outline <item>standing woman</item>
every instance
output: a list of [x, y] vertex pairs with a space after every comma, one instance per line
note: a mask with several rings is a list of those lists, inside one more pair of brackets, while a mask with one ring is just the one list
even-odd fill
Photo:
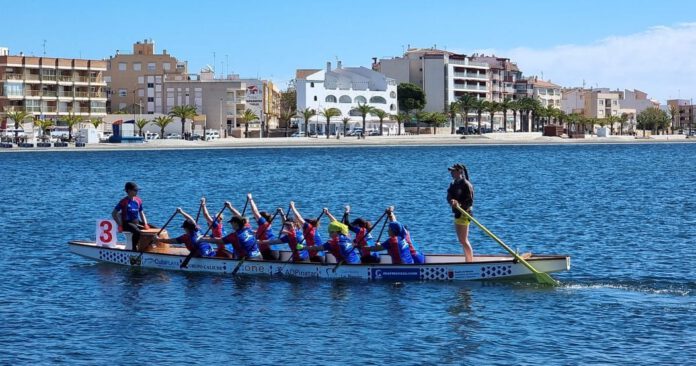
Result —
[[473, 250], [468, 238], [470, 220], [464, 215], [459, 212], [455, 207], [459, 206], [468, 213], [472, 215], [472, 209], [474, 198], [474, 190], [473, 186], [470, 182], [467, 168], [462, 164], [455, 164], [448, 168], [451, 174], [453, 180], [447, 191], [447, 200], [451, 207], [454, 214], [454, 225], [459, 240], [464, 250], [466, 262], [473, 262]]

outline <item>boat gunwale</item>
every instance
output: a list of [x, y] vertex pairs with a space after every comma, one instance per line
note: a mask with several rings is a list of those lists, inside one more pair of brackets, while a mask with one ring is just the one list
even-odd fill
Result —
[[[410, 265], [425, 266], [460, 265], [475, 265], [481, 263], [517, 263], [516, 259], [512, 256], [503, 260], [497, 259], [469, 262], [444, 262], [403, 264], [385, 263], [374, 263], [344, 264], [352, 267], [363, 266], [412, 266]], [[165, 256], [181, 258], [187, 256], [184, 254], [179, 254], [155, 252], [143, 252], [132, 250], [118, 248], [104, 247], [96, 245], [96, 242], [79, 240], [68, 241], [68, 245], [77, 245], [85, 247], [113, 250], [124, 252], [128, 252], [139, 255], [144, 254], [160, 255]], [[288, 260], [245, 259], [246, 262], [255, 262], [306, 265], [312, 265], [335, 266], [338, 262], [331, 263], [321, 262], [296, 262]], [[569, 255], [549, 254], [542, 254], [540, 255], [531, 257], [524, 260], [528, 261], [565, 260], [571, 257]], [[228, 261], [233, 261], [237, 262], [241, 260], [234, 258], [211, 257], [194, 257], [198, 259]], [[424, 253], [426, 257], [432, 256], [439, 257], [464, 256], [464, 254], [430, 254]], [[488, 256], [498, 258], [502, 255], [495, 255], [488, 254], [475, 257], [479, 258]], [[289, 251], [279, 251], [282, 252], [291, 252]]]

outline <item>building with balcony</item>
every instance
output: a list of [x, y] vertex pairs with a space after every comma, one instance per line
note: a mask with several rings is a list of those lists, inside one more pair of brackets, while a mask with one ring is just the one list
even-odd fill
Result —
[[161, 54], [156, 54], [154, 41], [146, 39], [142, 42], [138, 41], [133, 46], [133, 54], [126, 54], [118, 51], [106, 61], [107, 71], [103, 74], [108, 86], [108, 109], [110, 113], [122, 112], [151, 114], [158, 113], [166, 113], [165, 108], [161, 101], [163, 100], [163, 84], [165, 77], [175, 75], [184, 76], [188, 74], [187, 63], [178, 60], [163, 50]]
[[73, 114], [80, 116], [85, 119], [106, 117], [106, 85], [103, 75], [106, 70], [106, 62], [99, 60], [57, 58], [51, 57], [37, 57], [20, 55], [10, 55], [6, 48], [0, 55], [0, 113], [15, 110], [22, 110], [27, 112], [31, 115], [46, 119], [60, 120], [61, 117]]
[[[199, 75], [165, 75], [163, 86], [164, 91], [162, 103], [164, 114], [168, 113], [176, 106], [190, 105], [195, 107], [198, 114], [205, 117], [205, 129], [219, 130], [220, 136], [231, 135], [240, 136], [235, 132], [241, 125], [241, 117], [247, 108], [247, 86], [245, 82], [239, 79], [215, 79], [212, 70], [204, 68]], [[250, 125], [250, 129], [258, 129], [261, 121], [257, 121]]]
[[511, 62], [509, 58], [496, 57], [495, 55], [487, 56], [485, 55], [475, 54], [471, 57], [471, 61], [488, 64], [489, 68], [490, 96], [490, 101], [501, 102], [506, 99], [515, 100], [515, 84], [518, 80], [522, 80], [522, 73], [519, 69], [516, 63]]
[[676, 99], [672, 100], [667, 100], [668, 113], [671, 113], [672, 107], [676, 113], [672, 117], [672, 130], [688, 130], [689, 132], [693, 131], [696, 126], [695, 122], [696, 106], [690, 100], [680, 99]]
[[515, 92], [515, 99], [519, 99], [525, 97], [533, 98], [539, 101], [543, 107], [551, 107], [561, 109], [562, 91], [561, 86], [554, 84], [549, 81], [542, 80], [535, 76], [531, 77], [518, 79], [514, 84]]
[[[319, 114], [323, 109], [338, 108], [342, 115], [331, 120], [331, 133], [343, 128], [342, 118], [349, 117], [351, 128], [363, 123], [361, 115], [356, 109], [360, 105], [368, 105], [391, 114], [397, 114], [397, 85], [395, 80], [368, 68], [362, 67], [342, 67], [340, 60], [335, 69], [331, 69], [331, 63], [327, 62], [326, 69], [310, 69], [296, 70], [297, 111], [301, 111], [307, 108], [313, 109]], [[319, 115], [313, 118], [313, 126], [324, 132], [325, 119]], [[370, 114], [367, 119], [370, 129], [378, 125], [378, 118]], [[391, 132], [391, 125], [387, 124], [388, 130], [382, 131], [386, 134]]]
[[443, 112], [450, 103], [457, 101], [459, 97], [465, 94], [473, 95], [480, 99], [491, 100], [493, 95], [491, 89], [491, 68], [487, 62], [477, 61], [471, 57], [464, 55], [432, 48], [427, 49], [409, 48], [402, 57], [397, 57], [389, 59], [373, 59], [373, 69], [400, 83], [412, 83], [421, 87], [426, 95], [426, 105], [423, 111], [432, 112]]

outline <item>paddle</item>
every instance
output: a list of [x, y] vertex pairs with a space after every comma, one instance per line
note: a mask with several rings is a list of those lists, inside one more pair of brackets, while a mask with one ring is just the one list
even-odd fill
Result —
[[[194, 250], [189, 253], [182, 263], [181, 262], [180, 268], [187, 268], [187, 266], [190, 261], [194, 255], [194, 254], [198, 251]], [[223, 204], [223, 207], [215, 216], [216, 221], [223, 212], [226, 207]], [[212, 227], [212, 225], [208, 225], [208, 227], [206, 231], [202, 236], [206, 236], [208, 234]], [[220, 224], [222, 223], [217, 223]]]
[[548, 274], [544, 272], [540, 272], [520, 256], [489, 230], [475, 219], [474, 217], [457, 205], [456, 208], [460, 213], [464, 215], [473, 222], [483, 231], [506, 250], [508, 252], [518, 261], [520, 262], [532, 272], [537, 282], [548, 285], [556, 286], [560, 283], [554, 279]]
[[196, 223], [198, 223], [199, 217], [203, 206], [203, 202], [202, 201], [199, 205], [199, 207], [195, 220]]
[[[373, 226], [364, 234], [363, 238], [367, 238], [367, 237], [370, 233], [382, 219], [386, 216], [387, 212], [386, 210], [375, 222]], [[342, 260], [340, 260], [332, 270], [334, 274], [338, 268], [346, 261]], [[382, 227], [382, 231], [380, 233], [378, 240], [378, 242], [380, 237], [381, 239], [382, 233], [387, 222], [386, 219]], [[351, 252], [352, 254], [355, 250], [356, 246], [353, 246], [352, 250], [351, 248]]]

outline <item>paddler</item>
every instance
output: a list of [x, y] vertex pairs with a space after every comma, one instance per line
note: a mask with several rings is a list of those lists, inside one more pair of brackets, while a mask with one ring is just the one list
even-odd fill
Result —
[[261, 260], [262, 256], [259, 250], [254, 234], [244, 218], [238, 215], [236, 215], [228, 221], [232, 225], [233, 232], [221, 238], [216, 238], [207, 236], [203, 236], [202, 240], [220, 245], [228, 244], [232, 244], [234, 251], [234, 255], [236, 259], [248, 259]]
[[211, 257], [215, 255], [215, 252], [210, 245], [209, 240], [205, 240], [201, 233], [198, 225], [196, 224], [194, 219], [181, 208], [177, 208], [177, 213], [181, 214], [185, 219], [181, 227], [184, 229], [185, 233], [175, 238], [162, 239], [158, 237], [154, 237], [154, 243], [180, 244], [184, 244], [189, 251], [195, 257]]
[[[409, 250], [413, 259], [414, 263], [419, 264], [425, 263], [425, 255], [417, 249], [416, 245], [413, 241], [407, 226], [402, 224], [403, 231], [397, 235], [400, 236], [404, 239], [409, 246]], [[396, 216], [394, 213], [394, 208], [395, 207], [391, 206], [387, 208], [388, 221], [392, 222], [396, 222]]]
[[[307, 247], [310, 253], [321, 250], [327, 251], [333, 254], [336, 259], [337, 263], [343, 262], [347, 264], [360, 264], [360, 259], [353, 247], [351, 238], [349, 236], [349, 230], [347, 225], [343, 224], [335, 220], [329, 223], [328, 228], [330, 239], [322, 244], [311, 247]], [[324, 212], [327, 213], [328, 209], [324, 207]]]
[[[396, 221], [393, 221], [388, 224], [388, 230], [389, 238], [385, 241], [381, 243], [378, 242], [375, 246], [365, 248], [371, 251], [380, 251], [386, 249], [392, 260], [393, 264], [414, 264], [409, 245], [405, 239], [405, 231], [402, 225]], [[387, 214], [389, 214], [390, 209], [387, 209]]]
[[[319, 218], [311, 218], [304, 219], [297, 209], [296, 209], [294, 201], [290, 201], [290, 208], [296, 221], [302, 228], [302, 232], [305, 242], [308, 247], [323, 243], [321, 236], [319, 233], [318, 228], [320, 223]], [[323, 252], [319, 251], [315, 251], [310, 257], [310, 262], [322, 262]]]
[[[202, 197], [200, 202], [201, 206], [201, 210], [206, 221], [208, 225], [211, 229], [211, 236], [215, 238], [221, 238], [225, 236], [225, 231], [222, 223], [224, 219], [223, 213], [221, 211], [214, 219], [210, 214], [207, 208], [206, 201], [205, 197]], [[224, 258], [233, 258], [233, 248], [231, 244], [219, 244], [216, 251], [216, 256]]]
[[281, 235], [276, 239], [267, 240], [263, 241], [259, 241], [259, 245], [268, 246], [275, 244], [287, 243], [292, 252], [292, 258], [293, 262], [305, 262], [309, 261], [309, 252], [305, 249], [298, 249], [298, 245], [302, 248], [307, 248], [303, 245], [301, 245], [305, 240], [302, 231], [292, 219], [286, 219], [283, 225]]
[[[360, 256], [361, 263], [380, 263], [380, 256], [378, 252], [372, 252], [366, 249], [367, 247], [375, 245], [374, 239], [370, 233], [372, 226], [371, 222], [363, 217], [359, 217], [350, 222], [350, 206], [346, 205], [344, 208], [344, 214], [342, 218], [342, 223], [348, 226], [349, 230], [355, 234], [353, 242], [354, 247], [358, 249]], [[327, 215], [331, 220], [336, 220], [336, 219], [327, 209]]]
[[[255, 236], [258, 241], [264, 241], [271, 240], [275, 238], [271, 225], [274, 217], [265, 211], [259, 211], [254, 201], [251, 193], [248, 193], [247, 198], [253, 214], [258, 226], [256, 231]], [[259, 248], [264, 259], [269, 260], [276, 260], [278, 259], [271, 249], [269, 245], [259, 245]]]

